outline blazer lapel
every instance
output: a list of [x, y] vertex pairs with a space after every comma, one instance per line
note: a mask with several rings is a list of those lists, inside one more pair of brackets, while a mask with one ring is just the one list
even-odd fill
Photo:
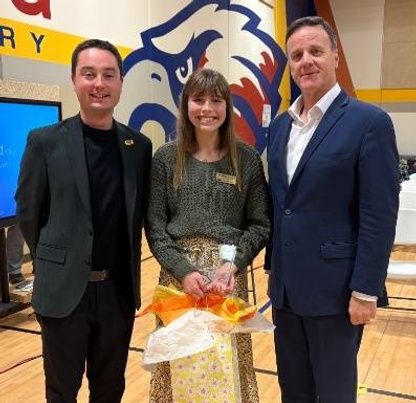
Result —
[[137, 151], [138, 144], [136, 144], [134, 138], [120, 125], [116, 122], [116, 126], [119, 144], [121, 158], [123, 167], [124, 187], [127, 222], [130, 239], [133, 237], [133, 225], [135, 217], [134, 216], [137, 188], [137, 164], [139, 159]]
[[68, 153], [68, 157], [72, 170], [72, 174], [74, 177], [78, 190], [81, 201], [90, 219], [91, 219], [91, 212], [90, 193], [88, 173], [86, 159], [84, 149], [84, 143], [81, 122], [79, 116], [68, 119], [63, 133], [64, 139]]
[[288, 188], [287, 167], [286, 160], [286, 150], [291, 128], [292, 120], [288, 113], [285, 120], [278, 129], [282, 134], [280, 139], [277, 145], [276, 155], [279, 166], [279, 171], [281, 175], [281, 179], [283, 184], [286, 189]]
[[341, 92], [334, 101], [324, 115], [321, 122], [320, 122], [306, 148], [299, 162], [292, 179], [291, 184], [294, 183], [309, 159], [319, 145], [322, 141], [328, 134], [339, 118], [343, 115], [345, 111], [344, 107], [348, 101], [348, 97], [344, 91]]

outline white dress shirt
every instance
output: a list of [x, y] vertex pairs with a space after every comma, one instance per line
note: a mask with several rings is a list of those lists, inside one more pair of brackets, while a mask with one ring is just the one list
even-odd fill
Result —
[[293, 119], [289, 140], [287, 146], [287, 169], [288, 183], [290, 183], [297, 166], [303, 153], [323, 116], [332, 103], [339, 94], [341, 89], [337, 82], [307, 113], [307, 121], [305, 124], [300, 117], [303, 106], [303, 99], [301, 94], [288, 110], [288, 112]]

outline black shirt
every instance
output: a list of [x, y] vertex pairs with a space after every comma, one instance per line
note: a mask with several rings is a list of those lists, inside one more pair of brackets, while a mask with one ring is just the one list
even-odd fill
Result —
[[115, 127], [109, 130], [96, 129], [83, 124], [84, 144], [88, 171], [91, 203], [91, 210], [94, 233], [91, 270], [114, 270], [124, 266], [128, 258], [128, 242], [123, 179], [123, 170]]

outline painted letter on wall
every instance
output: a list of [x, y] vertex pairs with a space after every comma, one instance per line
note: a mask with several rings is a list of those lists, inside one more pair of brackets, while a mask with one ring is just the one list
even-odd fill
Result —
[[12, 0], [13, 5], [20, 11], [28, 15], [35, 15], [42, 14], [43, 18], [51, 19], [50, 0], [38, 0], [35, 2], [28, 2], [24, 0]]

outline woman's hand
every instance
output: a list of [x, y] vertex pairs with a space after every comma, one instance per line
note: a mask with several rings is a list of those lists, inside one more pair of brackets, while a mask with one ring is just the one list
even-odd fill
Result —
[[238, 270], [237, 266], [229, 262], [225, 262], [220, 266], [215, 273], [214, 279], [207, 287], [209, 292], [223, 296], [232, 292], [235, 286], [235, 279], [234, 275]]
[[182, 281], [182, 287], [185, 293], [190, 295], [197, 300], [201, 299], [205, 294], [208, 290], [204, 278], [200, 273], [196, 272], [192, 272], [186, 276]]

